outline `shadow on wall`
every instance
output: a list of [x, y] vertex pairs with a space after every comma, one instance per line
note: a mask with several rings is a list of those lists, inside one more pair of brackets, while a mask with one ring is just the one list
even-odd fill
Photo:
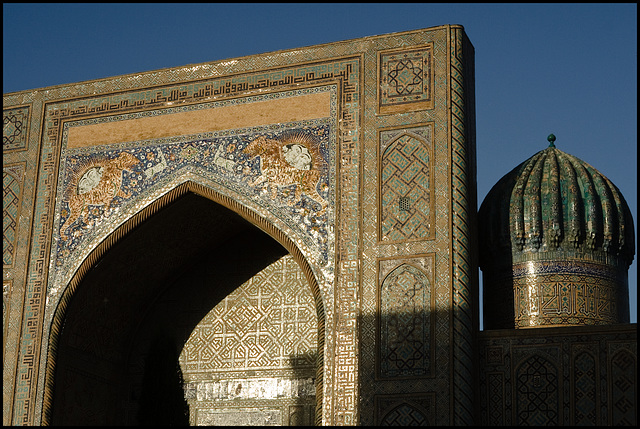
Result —
[[142, 385], [138, 415], [139, 424], [145, 426], [167, 425], [174, 426], [189, 426], [189, 408], [183, 392], [183, 376], [178, 360], [179, 355], [174, 341], [165, 336], [159, 336], [152, 342], [145, 360], [145, 368]]
[[317, 351], [308, 352], [301, 354], [293, 354], [289, 356], [289, 363], [292, 370], [291, 378], [297, 389], [292, 389], [292, 395], [293, 403], [289, 406], [286, 425], [291, 426], [305, 426], [314, 425], [316, 414], [321, 415], [321, 408], [322, 404], [317, 404], [316, 386], [318, 365], [322, 364]]

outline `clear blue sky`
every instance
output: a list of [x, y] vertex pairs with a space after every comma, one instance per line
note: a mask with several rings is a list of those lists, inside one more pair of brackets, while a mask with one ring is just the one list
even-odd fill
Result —
[[[610, 179], [622, 192], [630, 206], [637, 230], [637, 4], [423, 4], [407, 3], [345, 4], [337, 3], [315, 4], [161, 4], [3, 4], [3, 93], [166, 68], [447, 24], [462, 24], [476, 51], [476, 122], [479, 204], [495, 183], [515, 166], [547, 146], [546, 138], [551, 132], [557, 136], [556, 147], [592, 165]], [[637, 256], [629, 271], [631, 322], [637, 322]]]

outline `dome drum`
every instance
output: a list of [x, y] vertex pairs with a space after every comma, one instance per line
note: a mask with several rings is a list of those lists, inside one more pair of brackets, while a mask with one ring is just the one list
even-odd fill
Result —
[[485, 329], [505, 329], [576, 325], [604, 325], [629, 322], [628, 284], [626, 276], [621, 276], [619, 270], [607, 265], [576, 260], [574, 261], [531, 261], [513, 264], [512, 269], [499, 272], [485, 273], [486, 283], [491, 283], [491, 294], [485, 294]]

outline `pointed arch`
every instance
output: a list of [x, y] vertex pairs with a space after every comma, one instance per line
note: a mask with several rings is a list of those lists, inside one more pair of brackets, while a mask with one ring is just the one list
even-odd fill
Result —
[[58, 347], [69, 303], [88, 272], [115, 244], [119, 242], [130, 232], [160, 210], [189, 192], [208, 199], [229, 209], [261, 230], [283, 246], [292, 256], [302, 269], [315, 301], [318, 323], [318, 356], [316, 364], [316, 380], [315, 384], [316, 396], [316, 424], [322, 423], [322, 409], [323, 397], [325, 314], [323, 301], [318, 281], [307, 259], [292, 239], [266, 219], [233, 199], [201, 184], [188, 180], [178, 185], [132, 216], [117, 228], [96, 246], [82, 262], [62, 293], [54, 312], [50, 328], [45, 375], [42, 420], [43, 425], [51, 424]]

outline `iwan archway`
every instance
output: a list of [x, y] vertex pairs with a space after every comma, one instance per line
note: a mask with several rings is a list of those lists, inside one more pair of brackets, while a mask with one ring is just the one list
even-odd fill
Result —
[[[131, 334], [155, 332], [141, 321], [172, 327], [183, 324], [177, 345], [204, 310], [182, 318], [164, 300], [122, 299], [128, 294], [161, 289], [127, 286], [128, 291], [97, 300], [94, 289], [118, 270], [107, 269], [110, 259], [124, 258], [125, 235], [132, 229], [143, 230], [174, 210], [188, 211], [187, 192], [216, 203], [182, 215], [181, 219], [214, 210], [211, 216], [236, 226], [239, 218], [254, 226], [238, 229], [245, 239], [210, 234], [208, 241], [230, 249], [247, 244], [276, 260], [282, 251], [300, 268], [318, 314], [318, 373], [315, 379], [316, 423], [331, 425], [401, 423], [406, 409], [418, 424], [468, 424], [473, 422], [473, 332], [476, 325], [475, 202], [475, 158], [473, 48], [459, 24], [379, 36], [4, 95], [5, 138], [3, 157], [5, 195], [12, 197], [4, 210], [13, 221], [5, 227], [3, 421], [5, 425], [56, 423], [57, 367], [68, 355], [65, 319], [87, 320], [108, 330], [128, 317]], [[393, 303], [414, 289], [425, 291], [416, 307], [421, 317], [407, 318], [424, 334], [407, 349], [398, 325], [381, 313], [395, 311]], [[196, 400], [213, 402], [223, 385], [216, 380], [184, 380], [190, 401], [194, 382]], [[163, 340], [149, 337], [136, 348], [121, 346], [122, 362], [148, 354], [152, 346], [163, 349]], [[158, 276], [160, 268], [183, 280], [183, 273], [161, 265], [136, 272], [121, 269], [129, 279]], [[196, 244], [193, 248], [170, 246], [178, 258], [191, 261], [212, 251]], [[73, 302], [91, 298], [93, 312], [82, 319]], [[112, 302], [151, 303], [145, 308], [106, 310]], [[245, 272], [254, 277], [273, 266], [269, 257]], [[396, 350], [419, 351], [420, 360], [397, 355]], [[161, 246], [158, 242], [130, 255], [130, 260]], [[210, 263], [195, 263], [183, 272], [202, 272]], [[113, 386], [104, 401], [117, 401], [121, 389]], [[197, 303], [184, 291], [174, 302]], [[106, 364], [94, 372], [122, 374]], [[149, 285], [177, 285], [179, 280], [155, 281]], [[245, 384], [233, 390], [244, 401]], [[180, 224], [193, 229], [209, 220]], [[138, 377], [144, 378], [144, 359], [140, 358]], [[149, 235], [148, 244], [163, 238], [160, 233]], [[213, 260], [230, 260], [230, 255], [219, 253]], [[215, 310], [215, 298], [202, 301]], [[212, 412], [206, 422], [214, 423], [219, 416]], [[216, 234], [233, 232], [220, 226]]]
[[[258, 424], [313, 424], [315, 412], [321, 413], [322, 395], [322, 348], [324, 333], [324, 312], [317, 282], [308, 264], [293, 242], [261, 218], [232, 200], [193, 182], [185, 182], [128, 220], [97, 247], [83, 263], [65, 291], [53, 319], [50, 337], [44, 408], [45, 423], [60, 424]], [[222, 355], [215, 361], [221, 368], [210, 368], [211, 356], [190, 358], [203, 369], [193, 372], [184, 355], [188, 343], [192, 354], [203, 338], [188, 339], [198, 328], [212, 347], [204, 352]], [[223, 305], [213, 326], [199, 326], [211, 309]], [[318, 310], [313, 316], [287, 313], [287, 309], [305, 310]], [[278, 291], [288, 290], [295, 303], [286, 305], [287, 297]], [[261, 272], [280, 285], [266, 284]], [[232, 303], [235, 290], [237, 303]]]

